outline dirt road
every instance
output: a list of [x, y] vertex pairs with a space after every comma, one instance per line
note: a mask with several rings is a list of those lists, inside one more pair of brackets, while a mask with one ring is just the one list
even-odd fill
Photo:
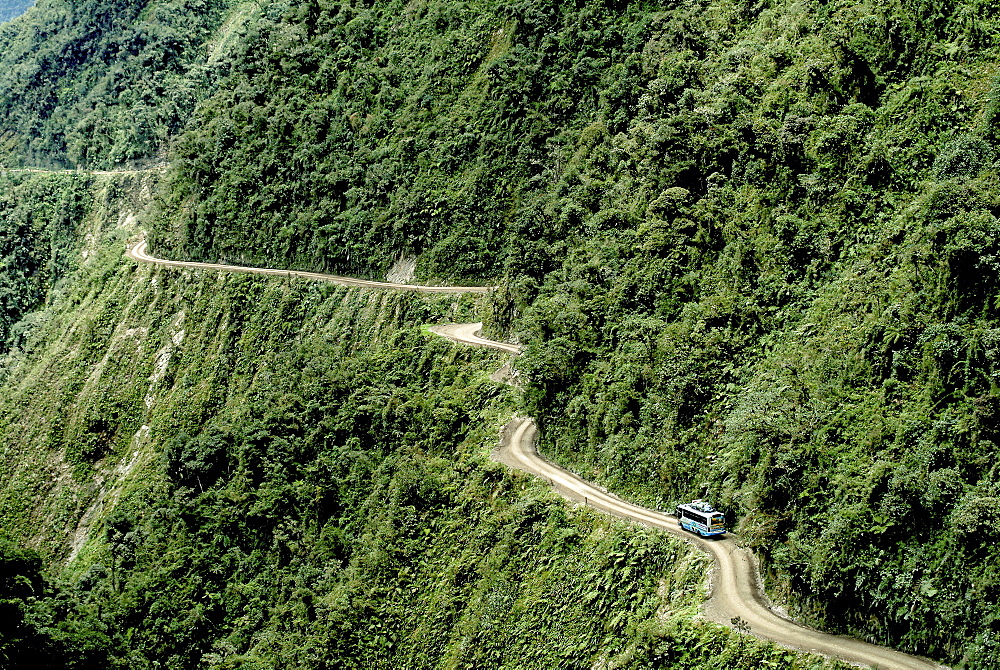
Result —
[[366, 280], [321, 273], [272, 269], [209, 263], [165, 260], [150, 256], [147, 251], [147, 243], [143, 241], [127, 250], [126, 255], [133, 260], [170, 267], [211, 270], [301, 278], [329, 282], [346, 286], [410, 291], [428, 293], [486, 293], [493, 289], [488, 286], [436, 286], [401, 284]]
[[[734, 617], [741, 617], [749, 626], [753, 634], [784, 646], [835, 658], [864, 667], [873, 666], [880, 669], [923, 670], [946, 667], [932, 661], [850, 638], [828, 634], [805, 627], [780, 616], [773, 611], [759, 586], [759, 575], [753, 553], [740, 546], [737, 538], [729, 535], [721, 539], [699, 537], [681, 529], [673, 516], [632, 504], [605, 491], [543, 458], [536, 449], [538, 430], [531, 418], [515, 418], [503, 430], [500, 449], [493, 455], [495, 459], [509, 466], [535, 475], [547, 481], [563, 496], [614, 516], [663, 530], [684, 539], [710, 554], [715, 562], [710, 599], [704, 608], [706, 617], [728, 627]], [[432, 332], [455, 341], [493, 348], [515, 354], [521, 351], [516, 345], [488, 340], [478, 336], [482, 323], [431, 327]]]
[[110, 170], [61, 169], [25, 168], [10, 168], [0, 167], [0, 174], [5, 173], [30, 173], [53, 174], [75, 174], [98, 175], [111, 175], [134, 174], [163, 171], [167, 169], [168, 165], [165, 162], [151, 167], [132, 169]]
[[[787, 647], [832, 657], [864, 667], [875, 667], [881, 670], [928, 670], [946, 667], [929, 660], [845, 637], [828, 634], [805, 627], [780, 616], [772, 610], [759, 586], [758, 570], [752, 552], [740, 546], [736, 537], [730, 535], [722, 539], [704, 539], [682, 530], [673, 516], [632, 504], [605, 491], [541, 457], [536, 448], [538, 429], [531, 418], [514, 418], [505, 429], [495, 459], [507, 465], [545, 479], [563, 496], [614, 516], [662, 530], [682, 538], [710, 554], [717, 565], [712, 578], [712, 596], [704, 608], [706, 617], [727, 627], [735, 616], [748, 623], [753, 634]], [[298, 277], [332, 282], [348, 286], [444, 293], [487, 292], [491, 287], [445, 287], [408, 285], [377, 282], [317, 273], [157, 259], [147, 254], [145, 241], [128, 250], [127, 255], [134, 260], [163, 266]], [[435, 326], [430, 329], [434, 333], [459, 343], [492, 348], [516, 355], [522, 350], [516, 345], [480, 338], [481, 323]]]

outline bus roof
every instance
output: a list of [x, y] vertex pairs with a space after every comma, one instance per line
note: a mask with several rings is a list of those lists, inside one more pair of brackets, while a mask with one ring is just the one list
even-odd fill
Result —
[[710, 504], [701, 500], [696, 500], [689, 503], [682, 504], [678, 507], [686, 508], [693, 511], [711, 514], [723, 514], [717, 510]]

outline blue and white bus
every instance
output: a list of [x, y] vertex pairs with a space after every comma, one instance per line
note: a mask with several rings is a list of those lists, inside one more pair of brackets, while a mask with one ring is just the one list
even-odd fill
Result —
[[714, 509], [710, 504], [700, 500], [695, 500], [690, 503], [678, 505], [675, 512], [681, 527], [688, 531], [697, 533], [703, 537], [725, 534], [726, 530], [724, 514]]

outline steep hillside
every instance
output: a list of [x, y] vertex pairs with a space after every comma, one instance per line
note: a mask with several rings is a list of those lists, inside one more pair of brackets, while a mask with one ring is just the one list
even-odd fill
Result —
[[416, 255], [423, 276], [503, 277], [493, 308], [496, 328], [524, 340], [530, 412], [541, 420], [544, 445], [564, 462], [652, 504], [707, 494], [742, 517], [742, 530], [765, 558], [776, 593], [787, 594], [794, 612], [812, 622], [955, 660], [991, 664], [996, 556], [983, 531], [993, 517], [994, 329], [997, 284], [995, 10], [990, 3], [685, 3], [673, 6], [530, 3], [425, 3], [374, 6], [305, 4], [262, 33], [253, 54], [203, 107], [178, 145], [177, 162], [154, 241], [178, 255], [381, 274], [397, 256]]
[[[416, 666], [592, 667], [701, 667], [721, 644], [747, 664], [782, 656], [677, 616], [693, 598], [657, 618], [656, 584], [678, 551], [665, 541], [540, 502], [482, 459], [496, 425], [521, 402], [483, 378], [500, 359], [423, 340], [418, 324], [484, 312], [491, 332], [525, 344], [523, 408], [541, 425], [543, 452], [625, 495], [661, 508], [700, 495], [724, 504], [764, 563], [770, 593], [806, 622], [978, 669], [1000, 665], [997, 552], [988, 535], [1000, 513], [996, 459], [999, 264], [997, 10], [992, 2], [549, 2], [365, 2], [66, 4], [51, 0], [0, 32], [0, 149], [9, 164], [109, 166], [170, 160], [152, 210], [115, 230], [93, 188], [115, 182], [8, 178], [9, 205], [0, 209], [8, 236], [4, 336], [13, 347], [6, 369], [3, 525], [88, 591], [76, 600], [124, 663], [249, 664], [306, 654], [290, 664], [337, 667], [335, 649], [367, 649], [366, 659]], [[120, 244], [143, 227], [156, 253], [191, 259], [322, 270], [381, 278], [399, 258], [415, 258], [418, 278], [500, 284], [484, 303], [362, 293], [274, 280], [169, 274], [124, 264]], [[558, 610], [573, 575], [617, 574], [604, 561], [620, 552], [636, 587], [609, 584]], [[533, 655], [521, 605], [549, 641]], [[694, 558], [679, 557], [684, 584], [696, 584]], [[570, 621], [580, 625], [571, 643], [555, 637]], [[678, 650], [685, 635], [700, 641], [688, 659]], [[386, 625], [351, 638], [363, 620]], [[487, 584], [517, 583], [509, 598]], [[493, 627], [489, 607], [510, 617]]]
[[17, 175], [0, 175], [0, 262], [4, 270], [0, 274], [0, 355], [23, 340], [24, 331], [31, 326], [21, 321], [41, 305], [50, 291], [74, 265], [77, 243], [77, 225], [91, 207], [93, 198], [93, 184], [86, 179], [67, 175], [54, 178]]
[[209, 94], [231, 65], [231, 51], [239, 43], [249, 17], [262, 9], [232, 8], [223, 0], [80, 1], [40, 0], [26, 20], [0, 25], [0, 165], [44, 167], [110, 167], [160, 162], [164, 159], [169, 140], [181, 129], [197, 103]]
[[[510, 388], [489, 380], [502, 355], [457, 348], [421, 330], [427, 321], [468, 318], [477, 298], [434, 297], [333, 287], [299, 280], [153, 269], [122, 261], [123, 243], [137, 232], [126, 198], [83, 221], [81, 240], [94, 240], [79, 268], [36, 316], [24, 346], [8, 357], [0, 390], [2, 558], [5, 571], [26, 576], [35, 600], [15, 590], [1, 597], [26, 623], [0, 642], [7, 667], [29, 667], [40, 658], [69, 667], [198, 668], [591, 667], [756, 667], [761, 661], [806, 669], [824, 665], [708, 625], [697, 617], [708, 562], [676, 541], [578, 509], [568, 509], [540, 484], [513, 478], [486, 457], [513, 408]], [[13, 549], [9, 541], [30, 544], [58, 574], [48, 588], [32, 553]]]

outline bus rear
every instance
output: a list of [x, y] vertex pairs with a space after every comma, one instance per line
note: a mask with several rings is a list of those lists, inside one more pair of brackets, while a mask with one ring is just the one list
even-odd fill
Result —
[[685, 529], [705, 537], [724, 534], [726, 530], [725, 518], [724, 514], [715, 510], [711, 505], [700, 500], [696, 500], [691, 503], [677, 506], [676, 513], [680, 526]]

